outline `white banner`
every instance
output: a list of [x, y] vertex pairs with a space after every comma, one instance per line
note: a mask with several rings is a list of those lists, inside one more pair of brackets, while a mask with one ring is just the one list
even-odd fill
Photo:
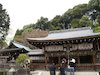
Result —
[[47, 51], [63, 51], [63, 45], [55, 45], [51, 46], [46, 46], [45, 49]]

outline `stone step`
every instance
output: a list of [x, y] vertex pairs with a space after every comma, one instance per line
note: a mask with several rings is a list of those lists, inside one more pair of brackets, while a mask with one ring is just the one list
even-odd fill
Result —
[[[99, 73], [97, 72], [75, 72], [75, 74], [73, 75], [99, 75]], [[48, 72], [42, 72], [42, 74], [40, 75], [50, 75], [50, 73]], [[70, 71], [69, 73], [68, 71], [66, 75], [70, 75]], [[59, 75], [59, 72], [56, 72], [56, 75]]]
[[32, 74], [30, 75], [42, 75], [42, 72], [40, 71], [35, 71], [30, 73]]
[[[73, 75], [99, 75], [99, 72], [75, 72], [75, 74]], [[31, 75], [50, 75], [50, 72], [48, 71], [40, 71], [42, 70], [38, 71], [31, 72]], [[59, 75], [59, 71], [56, 71], [56, 75]], [[69, 73], [68, 71], [66, 75], [70, 75], [70, 71]]]
[[[99, 73], [97, 72], [75, 72], [75, 74], [73, 75], [99, 75]], [[67, 75], [70, 75], [69, 71], [68, 73], [67, 71]]]

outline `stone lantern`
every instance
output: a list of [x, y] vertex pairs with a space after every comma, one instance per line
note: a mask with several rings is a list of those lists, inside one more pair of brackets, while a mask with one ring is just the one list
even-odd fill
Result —
[[11, 67], [7, 74], [8, 75], [15, 75], [16, 72], [15, 67], [15, 62], [14, 58], [8, 63], [10, 63], [10, 67]]

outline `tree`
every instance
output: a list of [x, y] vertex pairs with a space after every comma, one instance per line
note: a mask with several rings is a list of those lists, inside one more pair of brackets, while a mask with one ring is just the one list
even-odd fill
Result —
[[66, 29], [73, 27], [71, 25], [71, 24], [74, 18], [75, 19], [78, 18], [76, 19], [81, 19], [82, 16], [85, 15], [86, 12], [88, 11], [87, 4], [80, 4], [74, 7], [72, 8], [74, 9], [70, 9], [67, 11], [61, 16], [60, 23], [62, 23]]
[[23, 28], [23, 31], [28, 28], [30, 28], [35, 29], [36, 27], [36, 25], [34, 24], [27, 24], [29, 25], [25, 25]]
[[22, 65], [24, 63], [25, 59], [29, 59], [29, 56], [25, 54], [20, 54], [16, 60], [16, 62], [18, 65]]
[[60, 15], [56, 15], [50, 22], [52, 26], [53, 25], [55, 27], [57, 27], [59, 24], [60, 18], [61, 16]]
[[93, 28], [94, 32], [100, 32], [100, 26], [96, 27]]
[[30, 64], [32, 61], [27, 54], [20, 54], [16, 60], [17, 67], [21, 68], [20, 67], [22, 68], [20, 69], [30, 69]]
[[79, 18], [79, 19], [88, 11], [87, 4], [80, 4], [78, 5], [74, 7], [73, 6], [72, 13], [72, 18]]
[[36, 28], [38, 28], [42, 30], [46, 30], [49, 29], [49, 25], [48, 18], [41, 17], [37, 22], [36, 24]]
[[94, 32], [100, 32], [100, 24], [97, 20], [97, 23], [96, 21], [93, 28]]
[[79, 27], [79, 23], [80, 19], [73, 19], [71, 23], [72, 28], [78, 28]]
[[91, 9], [99, 9], [100, 5], [100, 0], [90, 0], [88, 4], [88, 7]]
[[93, 25], [91, 20], [89, 20], [87, 16], [83, 16], [80, 20], [79, 23], [79, 27], [85, 27], [92, 26]]
[[100, 24], [100, 15], [98, 15], [97, 18], [96, 18], [98, 23]]
[[23, 31], [24, 30], [21, 30], [17, 29], [15, 36], [17, 35], [21, 35]]
[[8, 14], [7, 13], [5, 9], [4, 10], [1, 3], [0, 5], [0, 45], [5, 39], [5, 38], [8, 33], [10, 23], [10, 19]]
[[32, 32], [33, 28], [29, 27], [31, 28], [27, 28], [23, 30], [22, 34], [29, 33], [27, 32]]
[[1, 43], [3, 44], [0, 44], [0, 49], [7, 48], [8, 46], [6, 42], [5, 41]]
[[60, 21], [61, 25], [62, 23], [63, 29], [67, 29], [70, 28], [70, 25], [72, 17], [72, 9], [70, 9], [64, 13], [61, 17]]

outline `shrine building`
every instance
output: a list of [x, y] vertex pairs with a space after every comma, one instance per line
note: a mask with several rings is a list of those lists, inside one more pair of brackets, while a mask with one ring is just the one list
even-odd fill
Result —
[[28, 38], [27, 41], [32, 45], [37, 47], [38, 48], [42, 49], [45, 57], [45, 61], [44, 64], [47, 68], [48, 67], [52, 60], [56, 65], [56, 67], [59, 67], [61, 63], [61, 61], [63, 58], [67, 59], [74, 58], [76, 61], [76, 70], [100, 70], [100, 33], [94, 33], [92, 29], [89, 27], [82, 27], [84, 28], [79, 28], [63, 30], [50, 31], [50, 32], [47, 37], [41, 38]]
[[33, 68], [37, 69], [37, 67], [38, 67], [40, 70], [41, 66], [40, 67], [36, 66], [39, 64], [37, 63], [44, 63], [45, 61], [45, 57], [43, 51], [40, 49], [35, 49], [33, 50], [26, 46], [21, 43], [14, 41], [11, 42], [11, 43], [7, 48], [0, 50], [0, 69], [5, 69], [3, 68], [9, 69], [10, 67], [10, 66], [12, 59], [14, 63], [16, 66], [16, 59], [19, 55], [20, 54], [25, 54], [29, 55], [30, 59], [32, 59], [32, 65], [34, 65], [34, 67], [31, 66], [31, 70]]

